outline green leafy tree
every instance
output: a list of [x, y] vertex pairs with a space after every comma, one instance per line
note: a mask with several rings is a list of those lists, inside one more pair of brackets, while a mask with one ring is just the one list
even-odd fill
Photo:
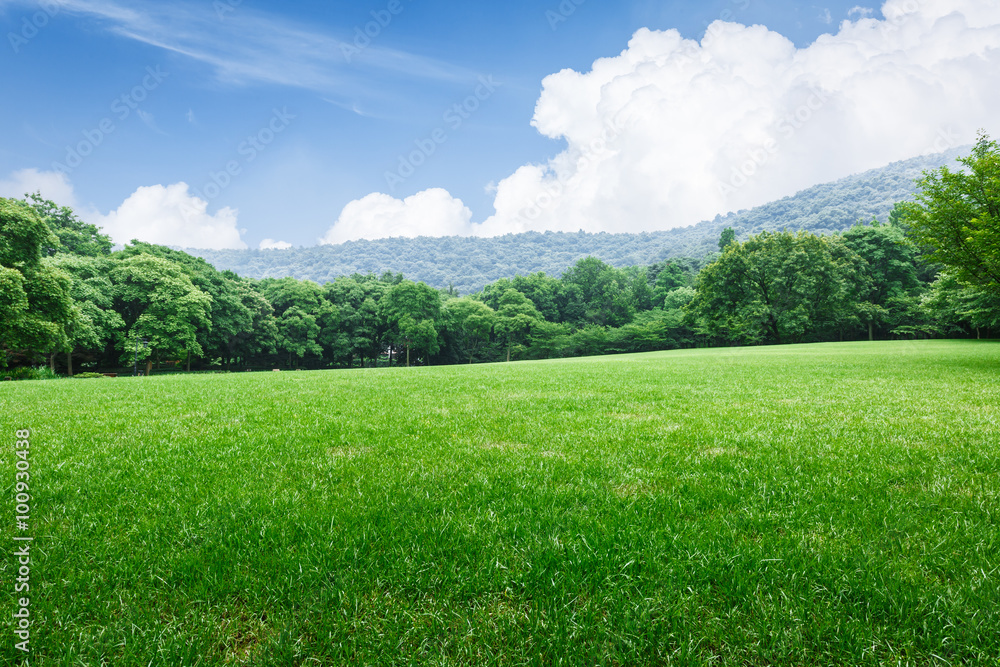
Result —
[[29, 304], [23, 275], [20, 271], [0, 265], [0, 367], [6, 367], [9, 353], [13, 349], [21, 346], [26, 316], [29, 310]]
[[523, 276], [517, 276], [512, 279], [509, 286], [502, 286], [499, 296], [511, 286], [529, 298], [544, 319], [553, 322], [561, 321], [562, 317], [560, 310], [560, 295], [562, 291], [562, 284], [559, 279], [549, 276], [542, 272], [538, 272]]
[[324, 297], [324, 289], [313, 281], [287, 277], [279, 279], [264, 279], [255, 285], [272, 306], [278, 331], [277, 348], [287, 352], [287, 365], [300, 364], [308, 357], [322, 358], [324, 350], [320, 340], [324, 340], [332, 346], [335, 341], [331, 329], [324, 334], [320, 321], [329, 326], [336, 317], [331, 304]]
[[950, 268], [956, 279], [972, 287], [1000, 293], [1000, 145], [985, 134], [981, 134], [971, 154], [958, 160], [965, 168], [955, 171], [946, 166], [926, 172], [918, 182], [919, 188], [915, 201], [901, 205], [902, 222], [909, 227], [908, 234], [916, 244], [933, 248], [928, 258]]
[[442, 312], [445, 329], [453, 341], [458, 353], [469, 358], [469, 364], [473, 363], [475, 355], [482, 345], [488, 342], [495, 322], [496, 314], [492, 308], [481, 302], [468, 297], [448, 300], [444, 305]]
[[259, 354], [274, 354], [281, 339], [273, 308], [268, 300], [249, 281], [240, 281], [238, 285], [239, 297], [243, 306], [251, 316], [249, 327], [241, 328], [225, 340], [225, 346], [223, 356], [228, 370], [236, 359], [247, 362]]
[[728, 227], [722, 230], [718, 245], [720, 252], [724, 251], [728, 246], [736, 241], [734, 228]]
[[573, 356], [594, 356], [607, 353], [611, 341], [608, 328], [606, 327], [589, 324], [573, 332], [570, 337], [569, 344], [569, 349]]
[[371, 275], [365, 276], [355, 275], [348, 277], [340, 277], [324, 286], [324, 298], [338, 309], [339, 318], [337, 331], [328, 335], [337, 337], [337, 352], [335, 356], [341, 356], [348, 366], [352, 366], [354, 358], [359, 358], [363, 367], [366, 358], [375, 362], [382, 350], [382, 339], [386, 330], [386, 324], [378, 309], [378, 303], [389, 288], [388, 284]]
[[1000, 293], [992, 291], [983, 290], [962, 281], [952, 271], [943, 271], [921, 299], [920, 307], [929, 318], [929, 325], [919, 326], [901, 327], [895, 332], [902, 335], [916, 336], [931, 334], [945, 335], [956, 334], [966, 335], [975, 332], [976, 338], [981, 338], [984, 330], [1000, 328]]
[[345, 326], [345, 312], [328, 300], [324, 300], [317, 311], [316, 318], [320, 331], [317, 340], [322, 349], [322, 355], [333, 363], [345, 359], [352, 359], [351, 346], [351, 341]]
[[292, 366], [294, 362], [299, 362], [308, 356], [321, 356], [324, 350], [318, 341], [321, 330], [316, 317], [297, 306], [291, 306], [278, 318], [277, 323], [279, 335], [279, 347], [288, 353], [288, 365]]
[[622, 271], [628, 282], [628, 296], [630, 308], [634, 313], [644, 312], [650, 310], [656, 305], [655, 292], [648, 280], [648, 273], [645, 268], [637, 267], [628, 267]]
[[54, 234], [56, 241], [45, 246], [42, 252], [47, 256], [63, 253], [93, 257], [108, 256], [111, 252], [114, 243], [109, 236], [101, 233], [99, 227], [82, 221], [69, 207], [60, 207], [50, 200], [46, 200], [37, 192], [26, 196], [26, 203], [43, 219]]
[[[109, 276], [114, 286], [114, 307], [125, 323], [126, 331], [119, 345], [121, 363], [129, 364], [138, 347], [140, 358], [147, 360], [146, 373], [151, 372], [154, 360], [158, 363], [166, 359], [185, 359], [189, 354], [202, 355], [202, 348], [198, 340], [198, 330], [211, 328], [211, 297], [196, 287], [180, 265], [167, 259], [146, 254], [117, 258]], [[140, 339], [148, 339], [148, 346], [136, 345]]]
[[69, 344], [67, 330], [75, 321], [77, 312], [73, 307], [70, 289], [70, 278], [57, 268], [42, 262], [43, 248], [55, 244], [57, 240], [45, 223], [32, 209], [20, 201], [0, 198], [0, 364], [6, 365], [9, 351], [21, 350], [29, 355], [43, 353], [50, 355], [50, 363], [54, 363], [52, 355], [67, 348]]
[[668, 293], [678, 288], [682, 287], [689, 286], [690, 282], [688, 275], [678, 264], [670, 262], [660, 266], [655, 265], [651, 268], [651, 272], [655, 271], [654, 278], [653, 300], [655, 304], [662, 305]]
[[531, 358], [538, 359], [545, 359], [566, 356], [570, 345], [570, 324], [550, 322], [540, 318], [530, 327], [527, 338], [528, 352]]
[[578, 288], [585, 310], [584, 321], [601, 326], [620, 326], [629, 322], [635, 314], [635, 308], [630, 298], [630, 281], [626, 273], [609, 265], [594, 257], [582, 258], [563, 274], [563, 281]]
[[73, 353], [89, 354], [93, 357], [100, 355], [117, 340], [125, 326], [123, 319], [114, 309], [114, 287], [109, 277], [112, 265], [110, 258], [60, 253], [43, 261], [62, 271], [71, 278], [70, 291], [77, 317], [67, 329], [69, 344], [66, 353], [67, 375], [73, 375]]
[[380, 308], [387, 323], [392, 340], [406, 348], [406, 363], [409, 368], [411, 361], [411, 350], [423, 351], [432, 356], [440, 349], [435, 323], [440, 319], [441, 307], [441, 294], [424, 283], [417, 283], [407, 280], [402, 280], [394, 285], [387, 291], [380, 304]]
[[894, 224], [883, 225], [874, 219], [870, 225], [856, 225], [842, 235], [843, 243], [865, 261], [858, 269], [866, 289], [855, 294], [858, 301], [858, 310], [862, 320], [867, 324], [869, 340], [874, 340], [876, 330], [888, 330], [900, 325], [906, 314], [909, 300], [921, 287], [918, 277], [918, 261], [916, 249], [907, 243], [902, 229]]
[[[197, 337], [203, 354], [211, 359], [223, 359], [229, 364], [234, 346], [253, 338], [253, 326], [262, 325], [269, 331], [269, 325], [257, 319], [260, 313], [256, 309], [256, 300], [246, 292], [253, 289], [248, 282], [231, 272], [221, 272], [203, 259], [178, 250], [138, 241], [134, 241], [116, 254], [121, 257], [129, 257], [143, 254], [163, 258], [180, 267], [196, 287], [211, 298], [212, 303], [209, 326], [198, 328]], [[193, 354], [189, 354], [187, 360], [189, 371]]]
[[534, 327], [538, 326], [544, 320], [534, 305], [525, 295], [510, 287], [501, 297], [499, 303], [499, 308], [496, 312], [495, 330], [506, 342], [507, 353], [506, 360], [510, 362], [513, 347], [523, 343]]
[[732, 243], [717, 260], [705, 268], [699, 276], [696, 297], [690, 306], [700, 318], [707, 333], [723, 340], [747, 343], [771, 342], [776, 343], [802, 342], [818, 330], [835, 328], [851, 313], [851, 287], [858, 257], [842, 244], [834, 245], [822, 238], [803, 232], [797, 234], [764, 232], [743, 243]]
[[324, 300], [323, 295], [323, 289], [317, 284], [311, 281], [288, 277], [279, 279], [266, 279], [259, 282], [258, 286], [262, 293], [273, 306], [276, 316], [280, 317], [284, 312], [293, 307], [297, 307], [306, 313], [316, 314]]

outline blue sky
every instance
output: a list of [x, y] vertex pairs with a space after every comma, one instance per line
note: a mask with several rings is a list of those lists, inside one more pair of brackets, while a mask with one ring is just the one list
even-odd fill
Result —
[[[156, 3], [133, 0], [48, 0], [42, 3], [0, 0], [0, 84], [7, 93], [0, 115], [5, 131], [0, 146], [0, 185], [49, 184], [48, 196], [69, 200], [93, 219], [144, 229], [120, 208], [139, 188], [187, 183], [189, 196], [206, 202], [205, 220], [228, 206], [232, 212], [220, 224], [235, 224], [245, 245], [256, 247], [265, 237], [297, 245], [315, 245], [349, 205], [377, 192], [401, 200], [437, 188], [468, 209], [474, 222], [493, 217], [496, 185], [525, 165], [547, 164], [573, 143], [554, 129], [545, 137], [532, 123], [545, 77], [566, 69], [588, 73], [598, 59], [618, 57], [638, 30], [677, 30], [684, 39], [703, 41], [708, 24], [720, 19], [748, 26], [758, 24], [805, 50], [824, 34], [836, 36], [844, 19], [885, 21], [878, 6], [850, 13], [858, 1], [809, 4], [779, 0], [716, 0], [708, 2], [605, 2], [594, 0], [557, 2], [449, 3], [415, 0], [280, 3], [245, 0]], [[363, 228], [385, 218], [381, 210], [358, 223]], [[613, 232], [617, 214], [610, 214], [603, 227]], [[433, 220], [419, 232], [435, 233]], [[195, 245], [178, 237], [176, 245]], [[455, 225], [441, 224], [443, 234]]]

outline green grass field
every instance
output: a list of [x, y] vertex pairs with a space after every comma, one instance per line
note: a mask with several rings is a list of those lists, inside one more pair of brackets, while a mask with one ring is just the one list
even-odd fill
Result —
[[[995, 664], [1000, 654], [1000, 343], [968, 341], [862, 343], [689, 351], [557, 361], [458, 367], [70, 380], [0, 384], [5, 517], [0, 522], [4, 610], [14, 609], [14, 429], [31, 428], [31, 665], [833, 665]], [[1, 660], [16, 660], [10, 612], [3, 611]]]

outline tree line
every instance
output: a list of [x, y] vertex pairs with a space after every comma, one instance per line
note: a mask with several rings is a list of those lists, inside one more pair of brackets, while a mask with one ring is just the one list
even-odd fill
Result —
[[342, 275], [375, 273], [380, 275], [387, 270], [404, 273], [408, 278], [441, 289], [453, 286], [464, 294], [476, 293], [499, 278], [543, 272], [556, 277], [582, 257], [592, 256], [616, 267], [646, 265], [672, 258], [705, 258], [718, 250], [717, 242], [723, 229], [732, 227], [741, 241], [766, 230], [801, 229], [820, 235], [844, 232], [859, 220], [886, 219], [896, 203], [913, 199], [915, 181], [925, 170], [939, 168], [968, 152], [970, 146], [934, 155], [922, 156], [802, 190], [794, 195], [750, 209], [726, 214], [690, 226], [641, 233], [529, 232], [492, 237], [423, 237], [349, 241], [341, 244], [279, 250], [187, 250], [223, 270], [231, 270], [245, 277], [293, 276], [322, 284]]
[[591, 256], [579, 260], [557, 278], [542, 272], [495, 280], [474, 294], [461, 296], [453, 288], [437, 289], [393, 272], [344, 275], [323, 284], [294, 278], [251, 279], [216, 269], [207, 261], [178, 250], [135, 241], [118, 250], [99, 229], [35, 193], [22, 200], [0, 198], [0, 364], [10, 366], [48, 365], [53, 372], [113, 370], [141, 362], [146, 373], [159, 369], [345, 368], [384, 365], [453, 364], [662, 350], [688, 347], [951, 336], [988, 336], [1000, 319], [1000, 147], [983, 134], [958, 171], [946, 167], [924, 172], [915, 201], [898, 204], [883, 222], [874, 219], [839, 233], [764, 231], [740, 242], [731, 227], [722, 231], [717, 253], [702, 259], [671, 258], [648, 266], [615, 267]]

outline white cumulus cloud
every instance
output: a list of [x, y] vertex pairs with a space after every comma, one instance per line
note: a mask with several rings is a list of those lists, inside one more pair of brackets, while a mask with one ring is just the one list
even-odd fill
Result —
[[[83, 219], [98, 226], [118, 244], [125, 244], [134, 239], [157, 244], [206, 249], [244, 249], [248, 247], [241, 237], [243, 231], [237, 228], [238, 212], [228, 206], [209, 215], [207, 202], [189, 193], [187, 184], [182, 182], [167, 186], [159, 185], [140, 187], [116, 209], [104, 216], [91, 205], [82, 205], [77, 200], [72, 183], [63, 172], [23, 169], [14, 172], [0, 182], [0, 196], [21, 199], [28, 193], [41, 192], [42, 196], [62, 206], [69, 206]], [[273, 247], [292, 247], [282, 242], [276, 242]]]
[[268, 238], [262, 240], [259, 245], [259, 249], [266, 250], [270, 249], [277, 250], [283, 250], [293, 248], [292, 244], [284, 241], [278, 241]]
[[365, 238], [469, 235], [473, 233], [471, 221], [472, 213], [463, 203], [442, 189], [429, 189], [402, 200], [380, 193], [373, 193], [359, 200], [352, 201], [344, 208], [335, 224], [319, 242], [323, 244], [334, 244]]
[[10, 198], [21, 199], [27, 194], [40, 192], [43, 198], [50, 200], [61, 206], [77, 207], [77, 203], [72, 185], [64, 173], [56, 171], [40, 171], [33, 168], [14, 171], [7, 179], [0, 180], [0, 196]]
[[181, 182], [167, 186], [157, 185], [140, 187], [115, 210], [91, 221], [97, 224], [118, 243], [127, 243], [133, 239], [157, 244], [206, 249], [247, 249], [237, 225], [237, 211], [229, 207], [222, 208], [213, 214], [207, 212], [207, 202], [189, 193], [188, 184]]
[[493, 216], [474, 224], [463, 203], [442, 190], [430, 190], [402, 200], [375, 193], [348, 204], [322, 242], [395, 235], [498, 234], [534, 230], [638, 232], [689, 225], [719, 214], [763, 204], [810, 186], [899, 160], [973, 142], [980, 127], [996, 135], [1000, 120], [1000, 3], [977, 0], [890, 0], [882, 6], [882, 19], [873, 18], [858, 7], [837, 31], [802, 49], [768, 28], [716, 21], [701, 41], [686, 40], [676, 31], [637, 30], [625, 50], [616, 56], [597, 60], [588, 73], [565, 70], [545, 78], [532, 123], [542, 135], [566, 142], [565, 149], [546, 163], [525, 165], [497, 184]]

